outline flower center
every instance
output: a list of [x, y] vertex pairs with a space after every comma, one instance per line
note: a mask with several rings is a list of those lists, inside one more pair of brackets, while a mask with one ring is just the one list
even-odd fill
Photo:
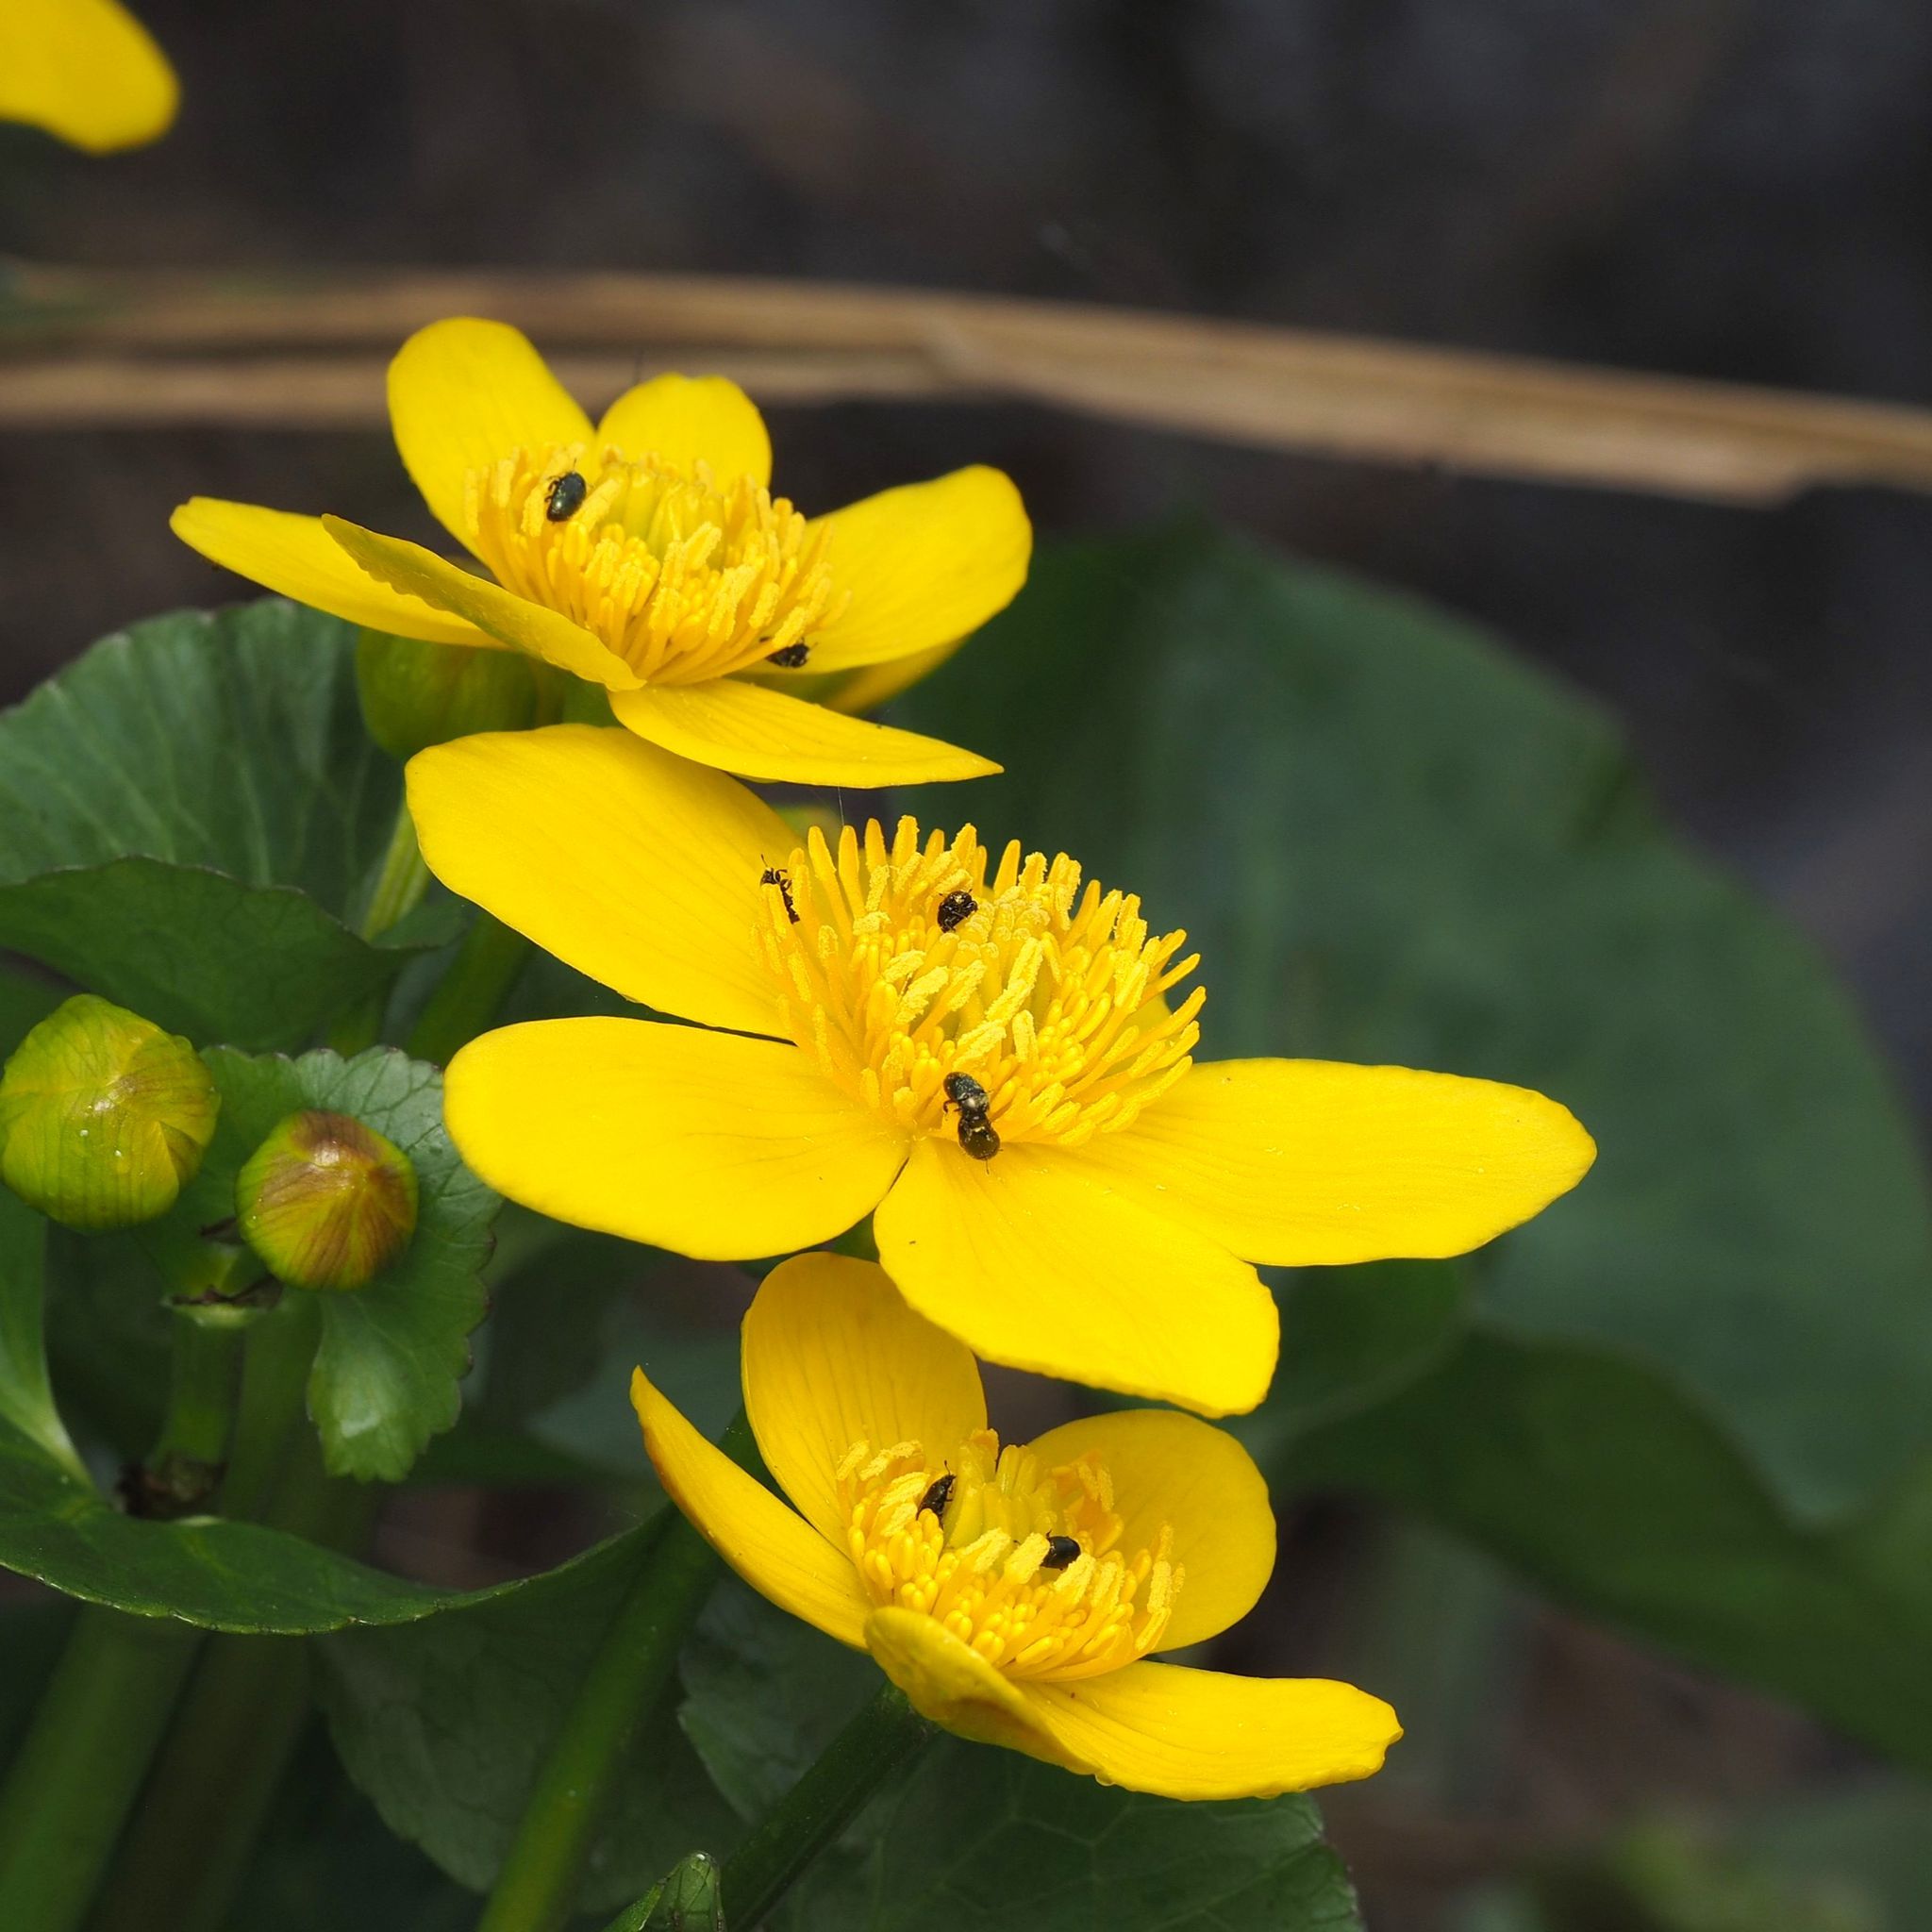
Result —
[[464, 512], [472, 547], [507, 590], [575, 620], [597, 637], [646, 681], [676, 684], [708, 680], [758, 664], [777, 654], [788, 668], [807, 661], [810, 633], [841, 614], [850, 596], [837, 588], [824, 561], [825, 537], [789, 503], [745, 476], [720, 481], [702, 460], [686, 468], [651, 454], [634, 462], [608, 446], [593, 465], [582, 445], [557, 445], [536, 453], [525, 449], [467, 474]]
[[1077, 1678], [1117, 1670], [1158, 1645], [1185, 1573], [1171, 1557], [1172, 1531], [1163, 1525], [1154, 1548], [1125, 1554], [1116, 1548], [1123, 1529], [1108, 1472], [1095, 1454], [1046, 1470], [1027, 1447], [1000, 1448], [995, 1433], [986, 1429], [971, 1437], [941, 1469], [918, 1443], [903, 1443], [877, 1453], [864, 1441], [851, 1446], [838, 1470], [838, 1495], [846, 1517], [848, 1548], [874, 1602], [930, 1615], [996, 1668], [1014, 1677]]
[[782, 868], [767, 865], [760, 946], [781, 987], [791, 1037], [843, 1089], [902, 1127], [957, 1138], [967, 1153], [991, 1159], [1006, 1141], [1075, 1145], [1125, 1124], [1187, 1070], [1206, 991], [1196, 986], [1171, 1010], [1164, 995], [1193, 970], [1199, 956], [1179, 958], [1185, 932], [1151, 936], [1137, 897], [1082, 883], [1076, 861], [1007, 848], [990, 882], [987, 853], [969, 825], [949, 841], [902, 818], [890, 849], [878, 822], [842, 830], [836, 858], [816, 827]]

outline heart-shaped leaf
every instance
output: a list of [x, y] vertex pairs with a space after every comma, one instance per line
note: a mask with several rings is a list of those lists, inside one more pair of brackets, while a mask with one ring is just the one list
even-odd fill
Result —
[[0, 719], [0, 941], [166, 1026], [202, 1040], [260, 1048], [299, 1044], [334, 1014], [387, 983], [412, 951], [447, 941], [460, 914], [445, 902], [375, 944], [354, 931], [401, 800], [400, 774], [362, 730], [355, 690], [353, 627], [275, 598], [212, 613], [186, 612], [152, 619], [98, 643]]

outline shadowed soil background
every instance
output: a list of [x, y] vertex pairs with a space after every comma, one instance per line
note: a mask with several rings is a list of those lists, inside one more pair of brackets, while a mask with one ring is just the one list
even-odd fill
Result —
[[[642, 0], [341, 0], [331, 8], [152, 0], [141, 9], [182, 72], [187, 110], [162, 146], [103, 163], [0, 129], [0, 250], [29, 261], [110, 267], [461, 265], [689, 271], [867, 281], [1158, 308], [1909, 402], [1932, 403], [1932, 12], [1883, 0], [1567, 0], [1533, 10], [1496, 0], [1237, 0], [1068, 7], [646, 3]], [[1932, 1102], [1932, 501], [1876, 491], [1817, 492], [1778, 509], [1742, 509], [1286, 457], [1108, 425], [1040, 407], [879, 404], [771, 409], [782, 487], [809, 511], [974, 459], [1010, 471], [1045, 532], [1116, 528], [1191, 510], [1445, 602], [1610, 705], [1678, 823], [1786, 910], [1846, 975], [1922, 1110]], [[1297, 1672], [1414, 1650], [1402, 1621], [1468, 1626], [1388, 1778], [1325, 1806], [1379, 1929], [1436, 1928], [1446, 1885], [1670, 1798], [1757, 1799], [1850, 1774], [1850, 1755], [1794, 1717], [1521, 1599], [1486, 1566], [1430, 1540], [1370, 1550], [1351, 1510], [1300, 1521], [1241, 1662]], [[192, 491], [349, 514], [378, 529], [430, 534], [385, 435], [246, 431], [35, 432], [0, 436], [0, 693], [10, 699], [96, 636], [158, 608], [245, 594], [167, 534], [167, 510]], [[447, 1581], [480, 1581], [554, 1556], [584, 1538], [524, 1499], [431, 1491], [392, 1510], [384, 1559]], [[1369, 1573], [1374, 1598], [1390, 1628], [1358, 1628]]]

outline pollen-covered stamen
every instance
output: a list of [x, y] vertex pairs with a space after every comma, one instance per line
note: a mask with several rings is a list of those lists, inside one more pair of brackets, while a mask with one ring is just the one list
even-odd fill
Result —
[[[849, 1552], [874, 1602], [932, 1616], [993, 1666], [1014, 1677], [1070, 1679], [1114, 1671], [1158, 1648], [1183, 1580], [1183, 1569], [1172, 1560], [1172, 1532], [1163, 1526], [1153, 1547], [1126, 1553], [1118, 1548], [1122, 1528], [1108, 1471], [1091, 1453], [1069, 1464], [1045, 1469], [1029, 1448], [1000, 1445], [990, 1429], [969, 1438], [940, 1469], [919, 1443], [902, 1443], [876, 1453], [867, 1441], [852, 1445], [836, 1474]], [[921, 1503], [942, 1473], [954, 1478], [942, 1520]], [[1061, 1568], [1047, 1567], [1051, 1538], [1072, 1538], [1080, 1551]]]
[[[467, 474], [464, 515], [471, 545], [506, 589], [575, 620], [594, 634], [646, 681], [675, 684], [712, 679], [791, 651], [841, 612], [849, 599], [825, 566], [825, 536], [793, 508], [747, 476], [719, 479], [703, 461], [683, 467], [651, 454], [632, 462], [609, 447], [593, 460], [581, 444], [523, 449]], [[559, 479], [579, 475], [587, 485], [579, 502], [574, 488], [558, 495]]]
[[950, 841], [935, 830], [922, 842], [916, 823], [902, 818], [890, 847], [877, 822], [842, 831], [836, 855], [816, 827], [787, 863], [794, 922], [769, 893], [758, 942], [781, 987], [791, 1037], [841, 1087], [899, 1125], [942, 1136], [958, 1132], [943, 1084], [952, 1073], [970, 1074], [988, 1095], [987, 1118], [1003, 1145], [1029, 1141], [1074, 1145], [1124, 1125], [1188, 1069], [1205, 991], [1197, 986], [1171, 1009], [1166, 994], [1193, 970], [1198, 956], [1182, 954], [1186, 933], [1151, 934], [1136, 897], [1082, 883], [1078, 863], [1063, 855], [1051, 860], [1009, 843], [990, 881], [987, 853], [969, 825]]

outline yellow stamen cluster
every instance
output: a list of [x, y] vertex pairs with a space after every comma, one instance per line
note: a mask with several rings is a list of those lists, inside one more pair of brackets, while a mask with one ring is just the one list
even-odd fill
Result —
[[[750, 667], [808, 640], [849, 602], [825, 567], [825, 533], [747, 475], [719, 480], [702, 460], [685, 468], [652, 455], [631, 462], [608, 446], [592, 464], [580, 444], [524, 450], [468, 473], [464, 515], [472, 547], [506, 589], [583, 625], [648, 682], [677, 684], [708, 680]], [[572, 473], [582, 475], [588, 493], [571, 514], [554, 521], [549, 513], [554, 486]]]
[[[1171, 1557], [1172, 1532], [1163, 1525], [1154, 1547], [1125, 1554], [1116, 1548], [1122, 1530], [1108, 1473], [1095, 1455], [1046, 1470], [1029, 1449], [1015, 1444], [1003, 1450], [989, 1429], [972, 1436], [941, 1467], [918, 1443], [903, 1443], [876, 1453], [864, 1441], [852, 1445], [838, 1470], [838, 1496], [846, 1520], [848, 1548], [874, 1602], [931, 1615], [994, 1667], [1011, 1676], [1067, 1680], [1115, 1671], [1158, 1646], [1185, 1573]], [[1047, 1567], [1052, 1536], [1073, 1537], [1080, 1551], [1060, 1568]], [[920, 1505], [942, 1474], [953, 1478], [942, 1516]]]
[[841, 832], [836, 856], [815, 827], [765, 892], [767, 919], [758, 933], [767, 962], [781, 984], [791, 1038], [845, 1091], [900, 1125], [941, 1135], [957, 1131], [942, 1082], [956, 1071], [974, 1077], [989, 1095], [989, 1117], [1003, 1142], [1079, 1143], [1125, 1124], [1188, 1069], [1205, 991], [1196, 987], [1172, 1010], [1164, 997], [1199, 961], [1180, 955], [1186, 933], [1151, 936], [1137, 897], [1082, 883], [1078, 863], [1063, 855], [1051, 860], [1009, 843], [989, 881], [989, 856], [969, 825], [949, 841], [902, 818], [890, 848], [877, 823]]

